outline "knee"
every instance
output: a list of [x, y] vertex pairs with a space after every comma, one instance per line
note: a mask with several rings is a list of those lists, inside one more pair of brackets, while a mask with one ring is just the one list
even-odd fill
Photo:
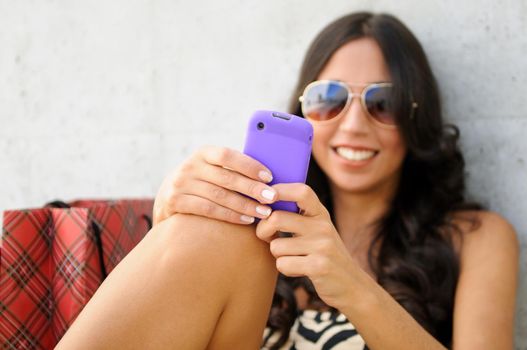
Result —
[[200, 216], [179, 213], [174, 215], [155, 226], [153, 230], [158, 231], [153, 233], [166, 240], [167, 244], [172, 247], [190, 244], [206, 248], [217, 246], [237, 244], [252, 245], [256, 247], [261, 248], [268, 245], [258, 239], [255, 234], [255, 225], [249, 226], [229, 223]]
[[188, 259], [203, 261], [204, 259], [217, 262], [221, 266], [249, 271], [252, 268], [275, 269], [275, 262], [269, 250], [269, 244], [256, 238], [255, 225], [243, 225], [229, 223], [194, 215], [184, 214], [176, 214], [155, 226], [151, 233], [156, 236], [162, 246], [169, 264], [181, 260], [184, 255]]

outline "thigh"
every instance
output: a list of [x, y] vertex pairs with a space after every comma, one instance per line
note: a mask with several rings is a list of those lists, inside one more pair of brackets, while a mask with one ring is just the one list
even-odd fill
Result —
[[[274, 261], [269, 253], [267, 244], [258, 240], [254, 234], [254, 227], [230, 224], [195, 216], [178, 214], [154, 227], [140, 243], [112, 272], [98, 290], [61, 341], [58, 348], [94, 349], [113, 348], [152, 348], [201, 349], [232, 340], [231, 328], [236, 328], [239, 319], [231, 314], [237, 303], [249, 303], [253, 293], [260, 304], [254, 310], [258, 320], [254, 327], [263, 328], [269, 309], [274, 283]], [[261, 335], [253, 332], [244, 344], [252, 343]], [[252, 281], [248, 285], [242, 281]]]

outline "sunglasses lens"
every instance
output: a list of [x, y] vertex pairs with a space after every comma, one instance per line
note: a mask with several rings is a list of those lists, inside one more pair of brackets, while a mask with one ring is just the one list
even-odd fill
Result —
[[391, 125], [396, 125], [395, 116], [393, 105], [393, 92], [392, 87], [388, 86], [373, 86], [366, 91], [365, 96], [365, 101], [366, 107], [370, 115], [374, 118], [381, 123]]
[[323, 121], [331, 119], [337, 116], [345, 107], [348, 97], [348, 91], [345, 86], [332, 82], [321, 82], [309, 86], [303, 94], [302, 109], [305, 117], [317, 121]]

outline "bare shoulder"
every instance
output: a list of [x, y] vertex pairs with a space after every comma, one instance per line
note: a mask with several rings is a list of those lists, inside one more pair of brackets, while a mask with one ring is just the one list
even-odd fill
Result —
[[500, 215], [494, 212], [481, 210], [482, 211], [466, 211], [455, 213], [454, 218], [454, 222], [461, 231], [460, 240], [457, 240], [456, 246], [462, 260], [474, 256], [479, 256], [485, 254], [499, 254], [507, 255], [511, 258], [517, 258], [519, 254], [519, 245], [517, 235], [513, 226], [504, 218]]

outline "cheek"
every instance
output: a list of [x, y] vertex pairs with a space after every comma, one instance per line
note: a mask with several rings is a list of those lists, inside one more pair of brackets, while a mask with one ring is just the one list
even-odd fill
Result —
[[403, 139], [398, 131], [391, 131], [391, 130], [383, 133], [379, 138], [382, 144], [382, 149], [384, 149], [387, 154], [391, 158], [393, 165], [398, 167], [401, 166], [407, 150], [406, 145]]

